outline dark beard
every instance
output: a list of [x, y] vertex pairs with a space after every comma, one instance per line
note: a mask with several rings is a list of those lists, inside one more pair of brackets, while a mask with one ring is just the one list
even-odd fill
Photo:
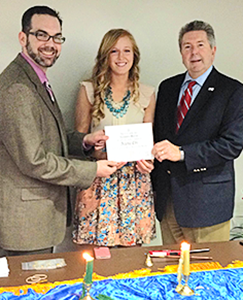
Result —
[[27, 40], [26, 49], [29, 56], [39, 65], [43, 67], [48, 68], [54, 65], [59, 56], [55, 56], [53, 60], [51, 61], [47, 61], [50, 63], [48, 64], [47, 65], [46, 60], [41, 57], [37, 54], [33, 52], [32, 48], [29, 42], [29, 40]]

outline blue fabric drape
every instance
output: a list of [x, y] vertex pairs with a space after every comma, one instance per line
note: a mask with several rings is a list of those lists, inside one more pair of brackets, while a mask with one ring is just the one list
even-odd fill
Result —
[[[98, 295], [102, 294], [110, 297], [115, 300], [168, 300], [187, 299], [187, 297], [179, 295], [175, 290], [177, 283], [177, 274], [166, 274], [168, 275], [146, 277], [129, 279], [120, 279], [118, 280], [110, 279], [99, 281], [95, 281], [92, 286], [91, 292], [91, 296], [97, 299]], [[189, 286], [195, 291], [195, 295], [191, 296], [189, 300], [227, 300], [243, 300], [243, 268], [234, 269], [224, 269], [212, 271], [195, 272], [191, 273], [189, 281]], [[0, 300], [13, 300], [17, 299], [26, 300], [78, 300], [80, 295], [82, 295], [82, 283], [78, 283], [71, 285], [61, 285], [57, 286], [45, 294], [46, 295], [39, 294], [30, 289], [26, 295], [16, 296], [9, 292], [5, 292], [0, 295]]]

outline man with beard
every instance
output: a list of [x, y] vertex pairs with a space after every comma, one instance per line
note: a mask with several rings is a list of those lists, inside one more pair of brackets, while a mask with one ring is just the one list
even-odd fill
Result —
[[[61, 46], [65, 39], [62, 35], [62, 21], [57, 12], [46, 6], [36, 6], [27, 10], [22, 17], [22, 30], [19, 34], [19, 41], [22, 47], [22, 51], [17, 57], [3, 72], [0, 76], [0, 245], [5, 255], [17, 255], [52, 252], [53, 247], [63, 241], [67, 216], [70, 221], [68, 194], [68, 186], [74, 186], [84, 189], [89, 187], [96, 176], [107, 177], [116, 170], [116, 163], [104, 160], [96, 162], [84, 161], [79, 159], [85, 157], [90, 146], [103, 147], [107, 138], [102, 131], [86, 135], [76, 132], [66, 135], [62, 116], [54, 95], [48, 83], [46, 75], [47, 68], [53, 65], [61, 53]], [[74, 157], [68, 159], [68, 154]]]

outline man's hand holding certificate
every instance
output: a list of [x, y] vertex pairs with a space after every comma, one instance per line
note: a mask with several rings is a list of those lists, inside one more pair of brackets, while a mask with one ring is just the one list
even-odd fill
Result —
[[110, 137], [106, 142], [107, 156], [108, 160], [120, 162], [129, 162], [143, 160], [150, 160], [154, 158], [151, 153], [153, 146], [153, 140], [152, 123], [143, 123], [139, 124], [121, 125], [109, 126], [105, 126], [105, 134]]

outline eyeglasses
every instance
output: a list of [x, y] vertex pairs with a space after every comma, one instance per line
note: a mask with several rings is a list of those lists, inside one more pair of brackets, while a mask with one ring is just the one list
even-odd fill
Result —
[[29, 32], [28, 34], [34, 35], [37, 39], [37, 40], [42, 41], [48, 41], [52, 38], [55, 43], [60, 44], [64, 43], [65, 41], [65, 37], [63, 37], [60, 35], [56, 35], [52, 36], [46, 33], [46, 32], [41, 31], [37, 31], [35, 32]]

